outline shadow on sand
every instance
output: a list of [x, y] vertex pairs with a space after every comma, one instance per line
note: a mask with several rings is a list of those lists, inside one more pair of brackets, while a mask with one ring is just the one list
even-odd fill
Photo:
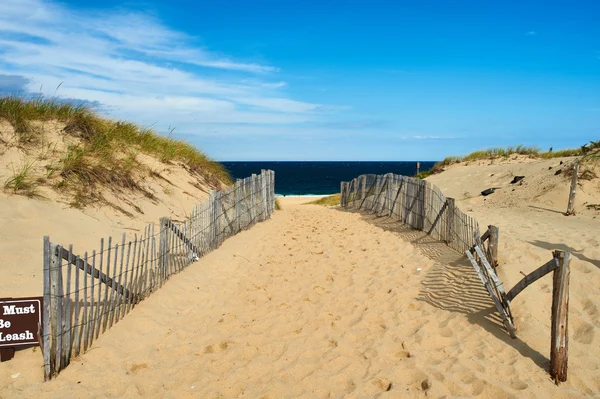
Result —
[[597, 260], [589, 258], [582, 253], [584, 249], [578, 250], [561, 243], [552, 243], [536, 240], [532, 240], [534, 241], [529, 241], [529, 243], [540, 248], [551, 250], [560, 250], [570, 252], [572, 256], [576, 257], [581, 260], [589, 263], [599, 268], [600, 268], [600, 260]]
[[430, 268], [421, 283], [421, 288], [417, 299], [443, 310], [465, 314], [470, 322], [481, 326], [495, 337], [516, 349], [522, 355], [529, 358], [542, 369], [548, 369], [549, 359], [518, 338], [512, 339], [505, 330], [501, 318], [497, 313], [493, 302], [467, 258], [447, 246], [445, 242], [436, 240], [422, 231], [415, 230], [403, 224], [388, 217], [381, 217], [367, 212], [339, 210], [360, 214], [362, 219], [387, 231], [396, 233], [401, 239], [414, 245], [427, 257], [435, 262], [434, 266]]

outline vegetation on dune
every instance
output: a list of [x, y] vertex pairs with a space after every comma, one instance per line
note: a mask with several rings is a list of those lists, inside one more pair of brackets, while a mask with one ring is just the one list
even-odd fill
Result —
[[555, 151], [551, 151], [543, 152], [537, 147], [519, 145], [514, 147], [512, 146], [505, 148], [493, 148], [475, 151], [465, 156], [450, 156], [441, 161], [436, 163], [430, 170], [422, 172], [415, 176], [422, 179], [430, 175], [442, 172], [445, 167], [457, 163], [488, 159], [508, 158], [514, 155], [522, 155], [534, 158], [539, 158], [546, 159], [562, 157], [581, 156], [585, 158], [600, 157], [600, 141], [596, 142], [592, 141], [578, 149], [567, 149]]
[[[16, 193], [30, 193], [35, 182], [42, 184], [44, 179], [52, 181], [52, 185], [58, 189], [71, 188], [81, 198], [92, 200], [98, 196], [94, 195], [97, 184], [107, 184], [113, 189], [125, 188], [144, 191], [147, 196], [152, 196], [140, 187], [139, 169], [140, 164], [136, 157], [140, 154], [146, 154], [157, 158], [163, 163], [180, 162], [190, 173], [202, 177], [211, 187], [219, 187], [221, 183], [230, 184], [232, 180], [228, 173], [222, 165], [213, 161], [193, 146], [183, 141], [160, 135], [153, 130], [125, 121], [119, 121], [101, 117], [88, 106], [75, 104], [41, 96], [33, 99], [24, 99], [16, 96], [0, 97], [0, 119], [6, 119], [14, 128], [16, 145], [27, 153], [36, 148], [38, 152], [38, 160], [48, 161], [45, 166], [46, 174], [44, 178], [31, 178], [33, 161], [25, 161], [21, 167], [14, 168], [13, 177], [6, 181], [4, 187]], [[59, 121], [65, 124], [64, 132], [74, 138], [74, 144], [68, 146], [58, 159], [55, 151], [57, 143], [48, 143], [38, 121]]]
[[340, 199], [341, 195], [339, 194], [340, 193], [336, 194], [320, 198], [316, 200], [310, 202], [307, 204], [313, 204], [325, 206], [336, 206], [340, 205]]

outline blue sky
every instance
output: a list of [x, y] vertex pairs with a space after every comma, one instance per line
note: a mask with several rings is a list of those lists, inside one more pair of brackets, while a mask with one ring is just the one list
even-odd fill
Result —
[[600, 136], [600, 2], [592, 1], [244, 1], [83, 1], [0, 0], [0, 92], [40, 93], [95, 103], [101, 113], [169, 132], [196, 145], [217, 160], [434, 160], [483, 148], [521, 144], [560, 148], [577, 147]]

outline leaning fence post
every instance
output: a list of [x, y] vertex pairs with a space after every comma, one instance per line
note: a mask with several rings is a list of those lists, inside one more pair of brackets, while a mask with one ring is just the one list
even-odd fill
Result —
[[567, 252], [557, 250], [553, 252], [553, 256], [557, 260], [559, 267], [553, 271], [553, 290], [552, 305], [551, 336], [550, 375], [554, 379], [556, 384], [567, 380], [568, 347], [568, 315], [569, 293], [570, 264], [571, 254]]
[[454, 229], [454, 225], [455, 203], [455, 198], [446, 198], [447, 207], [446, 214], [446, 241], [447, 245], [453, 241]]
[[571, 182], [568, 205], [566, 216], [575, 215], [574, 202], [575, 202], [577, 182], [579, 167], [579, 162], [576, 162], [573, 167], [573, 170]]

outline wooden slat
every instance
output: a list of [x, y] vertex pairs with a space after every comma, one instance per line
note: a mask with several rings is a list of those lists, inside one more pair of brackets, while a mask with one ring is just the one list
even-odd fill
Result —
[[131, 265], [132, 265], [130, 286], [129, 290], [135, 294], [129, 296], [127, 302], [126, 313], [128, 313], [134, 305], [135, 298], [141, 297], [141, 293], [139, 287], [139, 274], [140, 270], [139, 261], [139, 257], [135, 257], [139, 252], [139, 245], [137, 233], [134, 234], [133, 249], [133, 253]]
[[[93, 280], [93, 275], [89, 273], [90, 279], [91, 292], [89, 302], [89, 315], [87, 312], [88, 305], [87, 292], [84, 295], [85, 299], [84, 304], [84, 313], [86, 318], [84, 338], [84, 353], [91, 344], [91, 339], [89, 338], [93, 336], [94, 315], [93, 300], [94, 293]], [[91, 267], [92, 273], [95, 268], [95, 264], [96, 254], [95, 249], [92, 253], [92, 263]], [[84, 284], [84, 288], [87, 289], [88, 272], [83, 276], [85, 277]]]
[[[110, 302], [109, 309], [110, 313], [109, 317], [108, 328], [111, 328], [114, 322], [116, 301], [117, 299], [114, 294], [116, 289], [116, 282], [121, 280], [123, 264], [123, 258], [125, 239], [125, 232], [122, 238], [122, 245], [116, 244], [115, 249], [113, 273], [113, 281], [111, 285], [112, 289], [110, 296]], [[117, 266], [119, 263], [119, 248], [121, 249], [120, 264], [120, 270], [117, 275]]]
[[69, 245], [69, 260], [67, 264], [66, 293], [64, 307], [64, 312], [63, 317], [64, 323], [63, 356], [63, 368], [67, 366], [70, 360], [72, 343], [71, 341], [72, 337], [71, 330], [71, 316], [72, 318], [71, 311], [71, 266], [73, 262], [73, 252], [72, 245]]
[[515, 329], [508, 317], [503, 306], [500, 301], [500, 298], [497, 297], [495, 292], [474, 258], [470, 251], [465, 251], [466, 255], [469, 260], [480, 278], [484, 286], [488, 292], [494, 303], [499, 313], [503, 320], [504, 324], [512, 338], [516, 338]]
[[[90, 341], [90, 347], [92, 344], [94, 339], [97, 339], [99, 334], [100, 318], [100, 310], [101, 290], [101, 286], [100, 282], [98, 283], [97, 298], [94, 303], [93, 297], [94, 293], [95, 279], [92, 274], [91, 285], [92, 289], [91, 300], [91, 304], [94, 308], [94, 315], [92, 323], [92, 328], [91, 332], [92, 338]], [[101, 276], [103, 268], [104, 248], [104, 238], [102, 238], [100, 244], [100, 250], [98, 254], [99, 258], [99, 266], [98, 271]], [[95, 261], [95, 255], [93, 261]]]
[[503, 285], [495, 273], [485, 256], [485, 255], [479, 246], [475, 246], [475, 250], [488, 274], [490, 277], [496, 289], [500, 294], [500, 298], [505, 297], [505, 293]]
[[[101, 317], [102, 323], [102, 332], [103, 334], [106, 330], [109, 313], [107, 307], [109, 304], [109, 297], [108, 295], [109, 285], [105, 283], [104, 290], [104, 295], [103, 300]], [[106, 275], [110, 277], [111, 265], [112, 238], [109, 235], [108, 240], [108, 244], [106, 262]], [[100, 328], [98, 328], [99, 333]]]
[[[127, 254], [125, 260], [125, 269], [123, 279], [123, 286], [127, 288], [128, 287], [129, 269], [129, 265], [131, 249], [132, 242], [129, 240], [127, 247]], [[120, 295], [117, 306], [116, 321], [117, 323], [124, 315], [124, 310], [126, 307], [127, 297]]]
[[[75, 267], [75, 283], [74, 302], [75, 306], [73, 322], [74, 336], [72, 346], [74, 350], [74, 356], [77, 357], [80, 351], [81, 327], [80, 318], [80, 297], [79, 299], [80, 291], [80, 271], [79, 267]], [[81, 259], [77, 256], [75, 261], [76, 263]]]

